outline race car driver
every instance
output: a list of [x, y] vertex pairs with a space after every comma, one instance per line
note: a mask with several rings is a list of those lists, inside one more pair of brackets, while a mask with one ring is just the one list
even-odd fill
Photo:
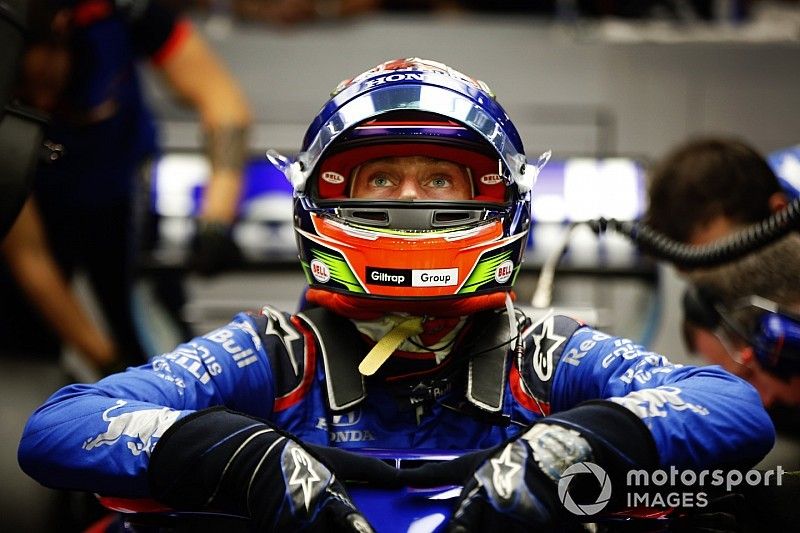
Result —
[[453, 531], [483, 530], [488, 526], [525, 530], [554, 527], [567, 516], [557, 499], [556, 483], [565, 468], [582, 461], [594, 462], [616, 479], [631, 468], [751, 467], [773, 446], [774, 429], [751, 385], [719, 368], [680, 366], [623, 338], [612, 337], [569, 318], [549, 315], [534, 321], [512, 305], [514, 281], [520, 269], [530, 222], [530, 200], [536, 176], [547, 155], [530, 164], [516, 129], [487, 85], [440, 63], [411, 57], [387, 62], [339, 85], [312, 123], [295, 160], [269, 155], [294, 186], [294, 219], [300, 257], [309, 285], [306, 308], [293, 316], [266, 305], [261, 311], [238, 314], [229, 324], [154, 358], [151, 363], [88, 385], [72, 385], [55, 393], [28, 421], [18, 452], [22, 469], [44, 484], [128, 497], [150, 497], [177, 509], [216, 509], [250, 516], [259, 529], [371, 530], [333, 469], [314, 447], [487, 450], [487, 457], [468, 478], [449, 523]]

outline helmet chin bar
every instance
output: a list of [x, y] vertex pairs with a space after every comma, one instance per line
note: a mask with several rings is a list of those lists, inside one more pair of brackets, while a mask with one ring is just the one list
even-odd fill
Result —
[[422, 231], [464, 227], [490, 218], [492, 212], [498, 212], [500, 206], [489, 204], [481, 204], [467, 201], [447, 202], [415, 201], [370, 201], [352, 201], [336, 209], [336, 215], [343, 221], [357, 225], [402, 230]]

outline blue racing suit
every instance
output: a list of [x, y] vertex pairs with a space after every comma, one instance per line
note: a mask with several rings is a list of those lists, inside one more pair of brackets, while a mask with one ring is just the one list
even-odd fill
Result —
[[433, 374], [397, 382], [379, 374], [364, 379], [355, 368], [369, 348], [350, 321], [321, 308], [290, 315], [267, 306], [259, 313], [241, 313], [225, 326], [186, 343], [146, 364], [91, 384], [74, 384], [61, 389], [33, 414], [24, 430], [19, 450], [21, 468], [43, 484], [129, 497], [148, 496], [147, 472], [150, 454], [171, 424], [195, 411], [218, 405], [265, 420], [307, 443], [351, 449], [368, 448], [473, 450], [496, 446], [548, 414], [564, 412], [589, 399], [607, 399], [631, 410], [649, 429], [661, 464], [687, 468], [753, 465], [772, 447], [775, 431], [752, 386], [718, 367], [694, 367], [675, 364], [627, 339], [610, 336], [566, 317], [553, 315], [534, 321], [517, 310], [516, 330], [509, 340], [510, 325], [505, 310], [474, 314], [450, 354]]

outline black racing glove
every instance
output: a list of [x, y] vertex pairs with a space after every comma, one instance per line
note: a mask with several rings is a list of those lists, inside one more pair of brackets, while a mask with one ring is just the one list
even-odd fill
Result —
[[371, 526], [355, 507], [343, 486], [327, 466], [296, 438], [259, 420], [221, 408], [214, 408], [192, 414], [177, 422], [161, 437], [152, 454], [148, 471], [151, 493], [158, 500], [178, 510], [217, 510], [250, 517], [257, 531], [270, 531], [373, 532]]
[[565, 524], [577, 517], [567, 511], [558, 494], [558, 482], [563, 472], [574, 464], [588, 461], [600, 466], [613, 479], [625, 479], [625, 474], [629, 468], [654, 468], [658, 463], [655, 445], [648, 429], [632, 412], [612, 402], [604, 401], [591, 401], [570, 410], [545, 418], [515, 438], [498, 447], [495, 453], [479, 467], [464, 486], [447, 530], [452, 533], [478, 531], [534, 531], [564, 530]]
[[191, 254], [189, 260], [189, 268], [203, 275], [212, 276], [237, 266], [242, 263], [242, 253], [238, 246], [233, 239], [230, 226], [220, 222], [198, 220], [196, 224], [196, 231], [191, 243]]

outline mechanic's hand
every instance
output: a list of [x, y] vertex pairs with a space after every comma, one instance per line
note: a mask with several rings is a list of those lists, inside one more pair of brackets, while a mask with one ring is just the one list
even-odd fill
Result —
[[355, 507], [344, 487], [331, 470], [294, 436], [254, 418], [220, 408], [214, 408], [192, 414], [177, 422], [161, 437], [152, 454], [148, 471], [153, 496], [176, 509], [215, 509], [250, 517], [257, 531], [373, 532], [371, 526]]
[[218, 274], [240, 264], [242, 260], [242, 255], [239, 248], [232, 238], [231, 227], [225, 223], [213, 221], [201, 220], [197, 220], [195, 233], [191, 245], [191, 254], [189, 260], [189, 268], [201, 274], [208, 276]]
[[476, 470], [471, 479], [466, 482], [448, 527], [450, 533], [481, 531], [547, 531], [555, 528], [562, 509], [557, 496], [557, 481], [563, 471], [573, 463], [591, 459], [591, 446], [578, 432], [556, 425], [538, 423], [517, 438], [505, 444]]

